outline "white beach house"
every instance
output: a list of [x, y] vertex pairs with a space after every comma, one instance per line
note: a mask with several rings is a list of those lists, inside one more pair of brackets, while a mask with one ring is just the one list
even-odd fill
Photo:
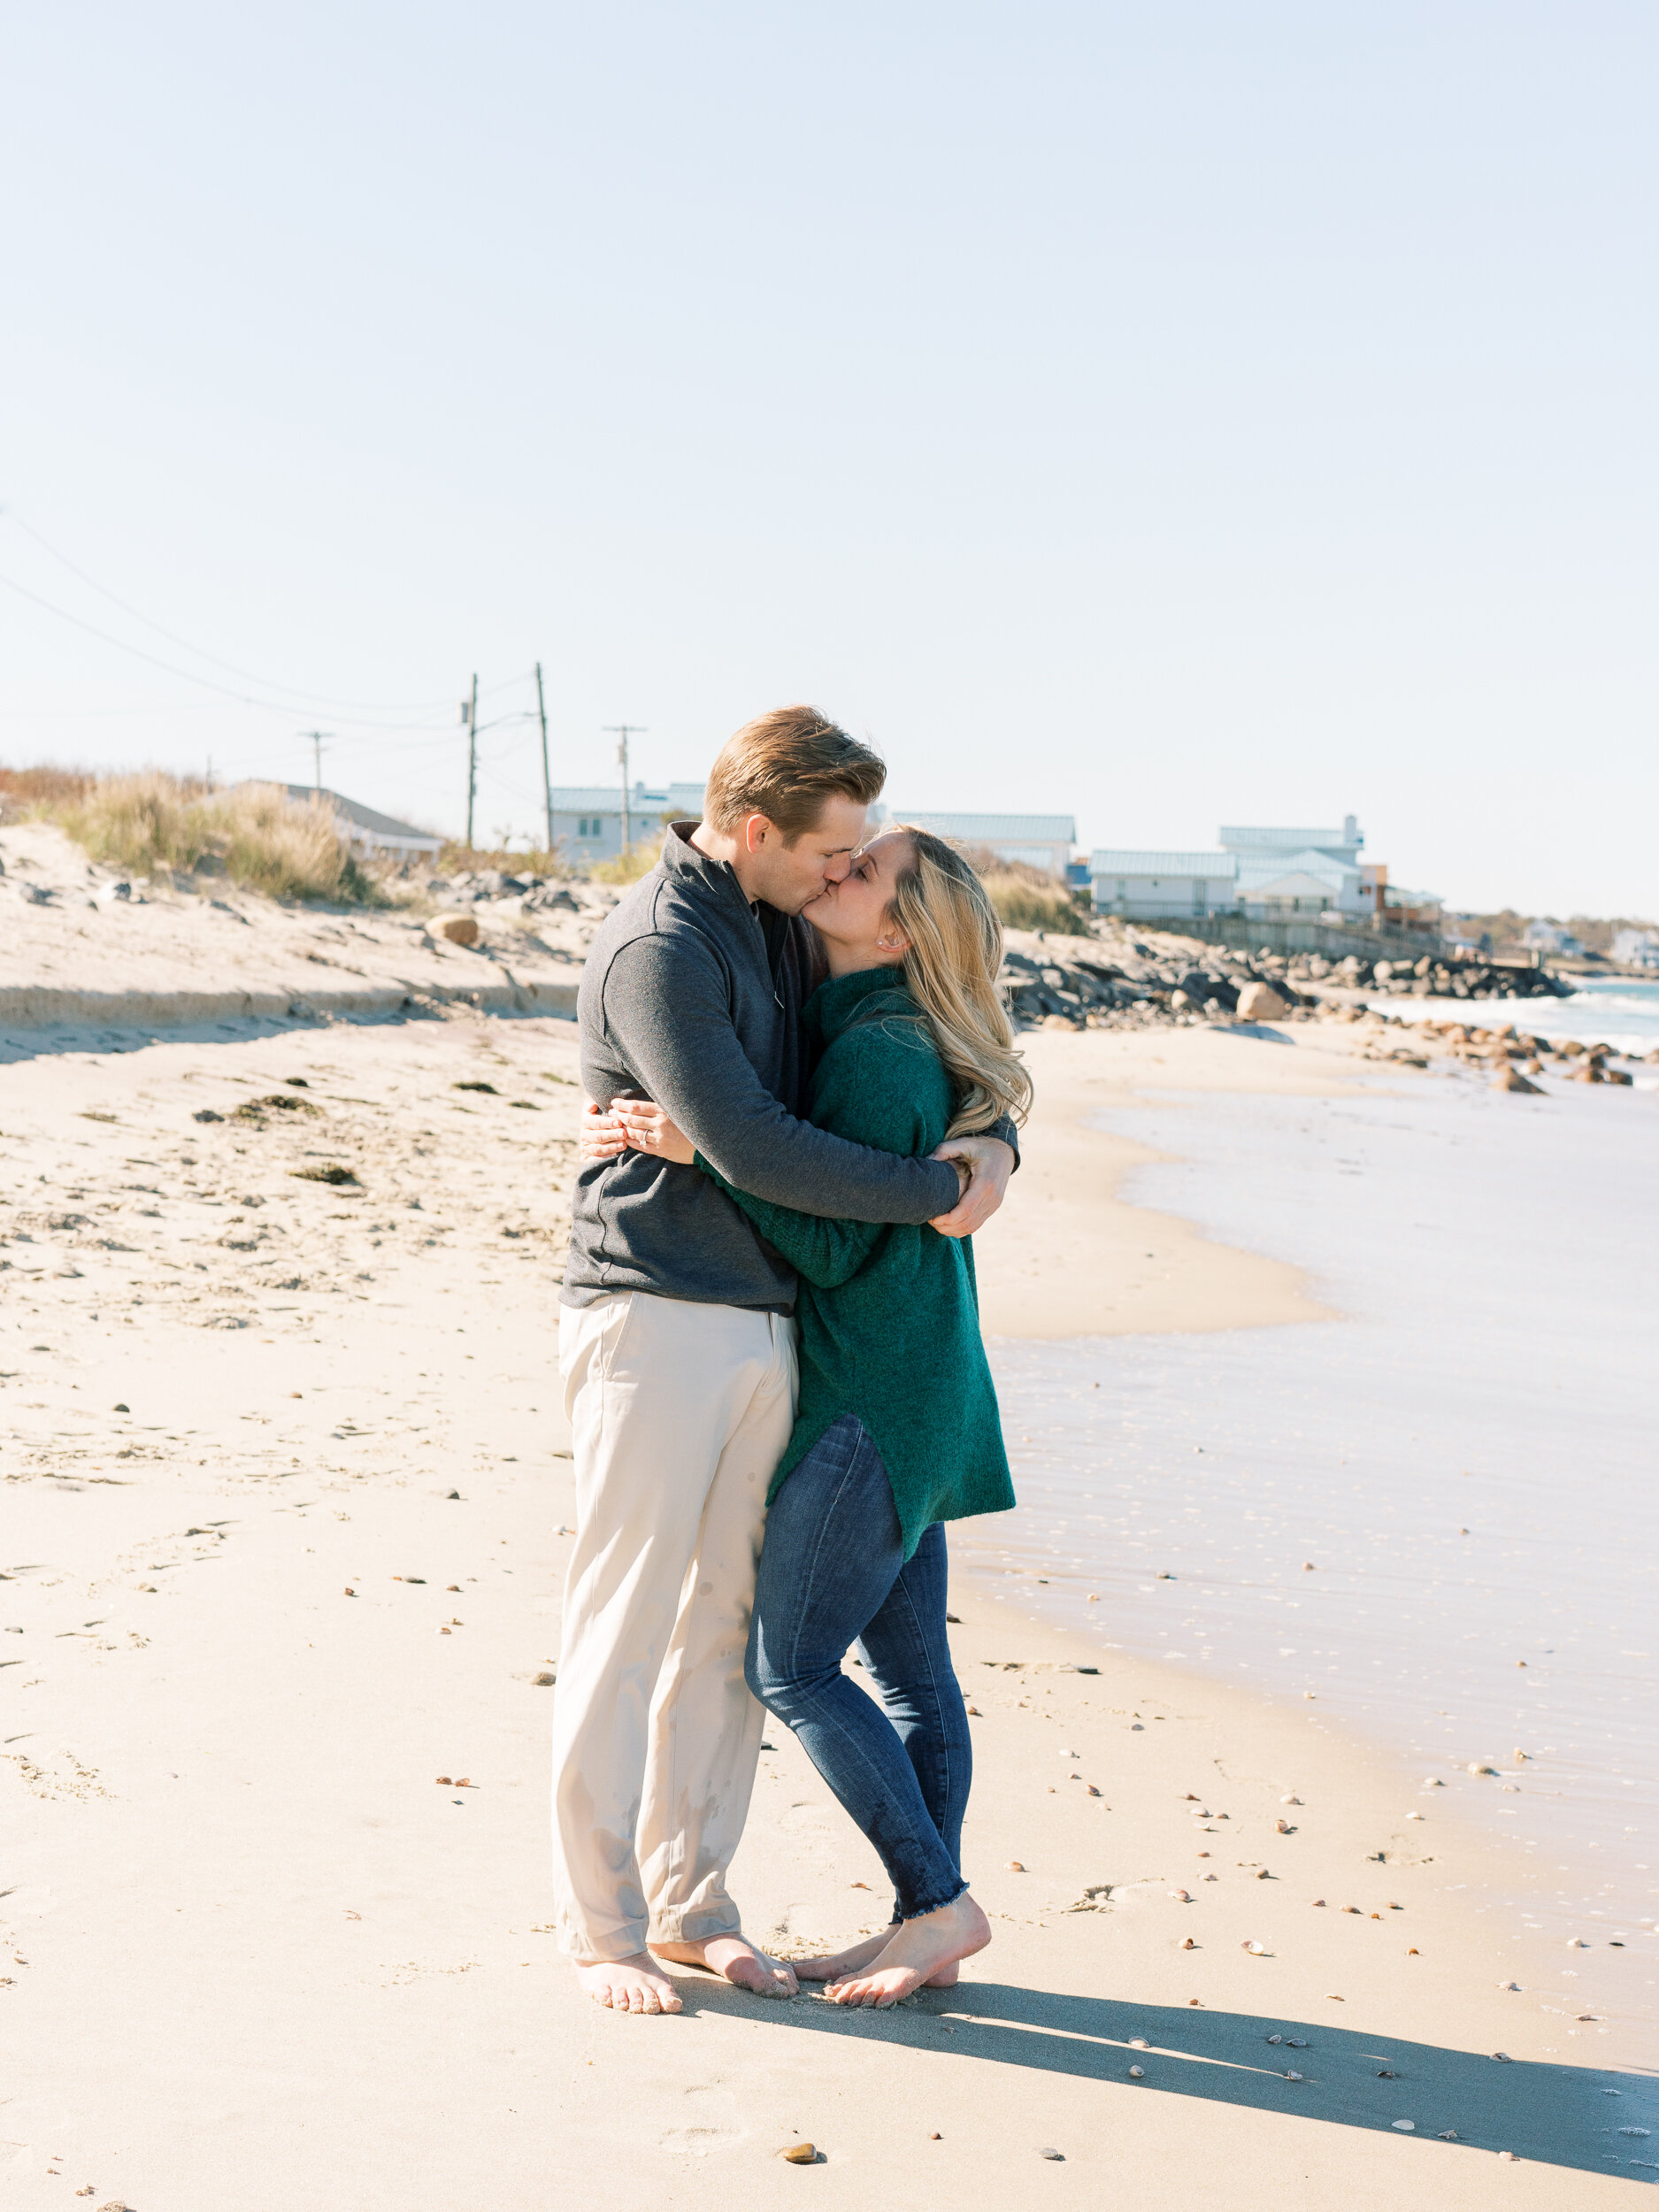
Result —
[[1334, 914], [1345, 920], [1361, 918], [1374, 911], [1386, 872], [1358, 860], [1363, 837], [1351, 814], [1337, 827], [1223, 826], [1217, 835], [1220, 851], [1188, 852], [1096, 849], [1087, 864], [1097, 910], [1144, 920], [1236, 912], [1263, 920]]
[[[623, 807], [620, 786], [602, 787], [552, 787], [552, 841], [566, 859], [574, 863], [604, 861], [617, 857], [623, 847]], [[700, 819], [705, 787], [702, 781], [649, 786], [636, 780], [628, 795], [628, 841], [634, 845], [647, 838], [655, 839], [664, 819]]]
[[987, 848], [1002, 861], [1022, 863], [1064, 878], [1077, 839], [1074, 816], [946, 812], [894, 805], [871, 810], [873, 818], [910, 823], [956, 845]]

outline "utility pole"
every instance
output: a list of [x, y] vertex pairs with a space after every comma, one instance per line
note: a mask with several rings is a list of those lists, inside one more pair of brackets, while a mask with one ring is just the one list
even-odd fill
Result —
[[475, 672], [472, 679], [470, 699], [461, 703], [461, 721], [469, 730], [469, 761], [467, 810], [467, 849], [472, 850], [477, 767], [477, 710], [478, 679]]
[[548, 734], [541, 664], [538, 662], [535, 665], [535, 674], [543, 772], [546, 829], [546, 849], [550, 857], [554, 844], [553, 811], [549, 763]]
[[320, 777], [320, 758], [322, 747], [325, 742], [332, 741], [333, 733], [315, 730], [301, 734], [314, 745], [314, 787], [317, 795], [320, 798], [322, 789]]
[[622, 852], [626, 854], [631, 847], [631, 810], [628, 758], [628, 739], [631, 734], [644, 733], [648, 726], [604, 726], [606, 733], [618, 734], [619, 740], [617, 757], [621, 768]]

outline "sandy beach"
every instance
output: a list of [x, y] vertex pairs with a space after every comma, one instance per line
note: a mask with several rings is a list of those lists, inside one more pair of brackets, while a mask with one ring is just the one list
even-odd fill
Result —
[[[964, 1571], [956, 1648], [979, 1747], [967, 1867], [997, 1933], [958, 1985], [881, 2016], [754, 1999], [687, 1970], [679, 2019], [617, 2019], [582, 2002], [547, 1932], [547, 1741], [572, 1489], [555, 1371], [556, 1301], [578, 1090], [572, 1023], [434, 1002], [419, 1018], [246, 1019], [143, 1033], [12, 1027], [0, 1039], [4, 1545], [0, 1605], [8, 2078], [0, 2136], [6, 2202], [194, 2212], [227, 2206], [573, 2207], [619, 2191], [669, 2204], [1048, 2201], [1325, 2208], [1608, 2205], [1655, 2177], [1651, 1925], [1574, 1955], [1524, 1909], [1557, 1879], [1456, 1803], [1423, 1808], [1417, 1771], [1374, 1732], [1343, 1730], [1283, 1684], [1248, 1688], [1121, 1647]], [[1137, 1098], [1246, 1099], [1268, 1114], [1355, 1091], [1354, 1034], [1321, 1026], [1286, 1041], [1205, 1028], [1030, 1038], [1041, 1103], [1008, 1208], [979, 1245], [987, 1335], [1039, 1350], [1060, 1339], [1202, 1339], [1270, 1325], [1310, 1341], [1336, 1310], [1330, 1284], [1263, 1233], [1227, 1236], [1141, 1192], [1179, 1132], [1089, 1127]], [[818, 1950], [886, 1918], [879, 1865], [786, 1732], [773, 1728], [733, 1882], [755, 1934], [785, 1950]], [[779, 2157], [801, 2140], [822, 2154], [810, 2172]]]

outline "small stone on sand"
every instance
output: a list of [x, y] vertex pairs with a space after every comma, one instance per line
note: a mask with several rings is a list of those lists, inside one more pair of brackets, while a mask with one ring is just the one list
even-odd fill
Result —
[[1023, 1863], [1015, 1860], [1007, 1863], [1007, 1870], [1022, 1872], [1026, 1870]]
[[1190, 1951], [1196, 1947], [1195, 1939], [1189, 1935], [1182, 1939], [1178, 1947], [1185, 1951]]
[[780, 2154], [784, 2162], [803, 2164], [817, 2162], [818, 2154], [814, 2145], [810, 2141], [794, 2145], [784, 2149]]
[[1145, 2070], [1139, 2065], [1131, 2065], [1128, 2070], [1128, 2073], [1131, 2078], [1139, 2079], [1144, 2078]]
[[435, 1777], [435, 1782], [437, 1786], [454, 1786], [450, 1777], [445, 1776]]
[[1395, 2120], [1392, 2124], [1394, 2129], [1401, 2131], [1414, 2131], [1415, 2123], [1408, 2119]]
[[1064, 2154], [1051, 2147], [1043, 2147], [1039, 2149], [1039, 2155], [1044, 2159], [1064, 2162]]
[[1297, 2083], [1303, 2081], [1304, 2078], [1302, 2074], [1294, 2070], [1287, 2070], [1284, 2078], [1289, 2082]]

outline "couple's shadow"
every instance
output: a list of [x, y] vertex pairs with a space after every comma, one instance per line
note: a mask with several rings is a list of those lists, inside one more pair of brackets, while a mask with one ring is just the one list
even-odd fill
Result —
[[686, 2008], [767, 2018], [784, 2029], [862, 2039], [1118, 2085], [1128, 2093], [1179, 2095], [1383, 2132], [1408, 2132], [1438, 2152], [1509, 2150], [1519, 2160], [1647, 2181], [1659, 2180], [1659, 2138], [1619, 2131], [1658, 2127], [1659, 2085], [1649, 2073], [1520, 2062], [1314, 2021], [1125, 2002], [966, 1980], [951, 1992], [927, 1992], [889, 2011], [836, 2007], [807, 1993], [789, 2004], [761, 1999], [698, 1975], [678, 1979]]

